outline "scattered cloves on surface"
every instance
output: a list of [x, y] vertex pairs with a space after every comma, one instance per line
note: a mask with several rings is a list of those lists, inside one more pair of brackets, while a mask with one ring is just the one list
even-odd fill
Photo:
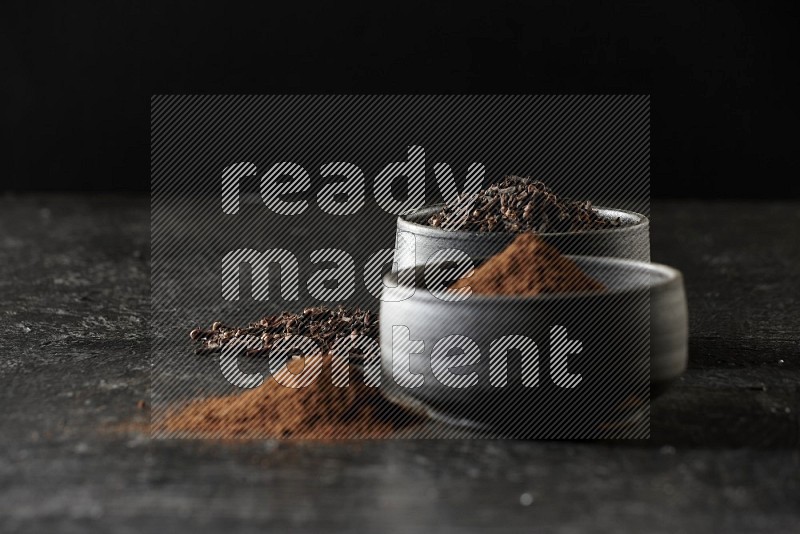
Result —
[[203, 345], [195, 350], [196, 354], [214, 354], [220, 352], [223, 345], [248, 335], [262, 339], [262, 348], [248, 351], [247, 355], [256, 355], [265, 354], [276, 340], [294, 335], [304, 336], [317, 342], [323, 352], [327, 352], [339, 338], [353, 338], [361, 335], [374, 339], [378, 338], [379, 322], [373, 313], [360, 307], [348, 308], [340, 305], [335, 307], [318, 306], [305, 308], [301, 313], [282, 312], [281, 314], [266, 316], [246, 327], [229, 327], [218, 321], [214, 322], [208, 332], [198, 328], [192, 329], [189, 335], [192, 340], [200, 340]]

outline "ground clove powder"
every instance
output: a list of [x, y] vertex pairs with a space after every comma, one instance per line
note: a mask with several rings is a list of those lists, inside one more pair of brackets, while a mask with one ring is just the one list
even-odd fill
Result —
[[[286, 312], [266, 316], [245, 327], [233, 327], [216, 320], [208, 329], [196, 328], [190, 332], [190, 339], [200, 343], [197, 354], [213, 354], [221, 351], [222, 346], [247, 336], [261, 338], [262, 348], [246, 352], [251, 357], [267, 356], [274, 342], [287, 336], [298, 335], [310, 338], [318, 344], [321, 355], [291, 359], [277, 374], [279, 381], [270, 375], [262, 385], [238, 395], [201, 398], [169, 412], [158, 430], [185, 437], [225, 438], [300, 438], [304, 439], [381, 438], [388, 436], [419, 421], [418, 416], [389, 402], [378, 389], [365, 385], [358, 354], [350, 354], [352, 364], [348, 365], [348, 384], [345, 388], [334, 385], [332, 378], [332, 358], [327, 354], [337, 340], [361, 336], [377, 340], [379, 323], [376, 314], [367, 310], [338, 305], [334, 307], [318, 306], [305, 308], [301, 313]], [[303, 371], [303, 363], [308, 364], [313, 361], [321, 364], [320, 374], [311, 384], [301, 388], [287, 387], [295, 375]]]
[[317, 379], [305, 387], [295, 388], [285, 386], [303, 370], [303, 362], [295, 358], [276, 374], [282, 383], [270, 376], [263, 384], [240, 395], [202, 398], [170, 412], [157, 429], [176, 436], [198, 438], [231, 439], [295, 438], [321, 440], [352, 438], [385, 438], [420, 421], [419, 416], [388, 401], [376, 387], [369, 387], [364, 383], [362, 370], [356, 365], [349, 365], [348, 385], [344, 388], [334, 385], [331, 374], [332, 357], [316, 355], [306, 359], [316, 358], [322, 369]]
[[587, 275], [570, 259], [562, 255], [558, 251], [531, 232], [527, 232], [519, 235], [500, 253], [492, 257], [475, 269], [471, 277], [461, 279], [450, 286], [451, 290], [469, 286], [474, 294], [483, 294], [519, 296], [533, 296], [545, 293], [566, 293], [604, 290], [605, 286]]

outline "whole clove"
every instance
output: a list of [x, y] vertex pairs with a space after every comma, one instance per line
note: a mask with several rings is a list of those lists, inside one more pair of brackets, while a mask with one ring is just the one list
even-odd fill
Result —
[[260, 338], [262, 342], [261, 348], [247, 351], [247, 355], [257, 355], [268, 352], [277, 340], [293, 335], [303, 336], [311, 339], [319, 344], [322, 353], [327, 352], [338, 339], [347, 337], [352, 338], [362, 335], [372, 339], [378, 339], [379, 323], [376, 313], [358, 307], [351, 308], [340, 305], [335, 307], [317, 306], [305, 308], [301, 313], [283, 312], [279, 314], [266, 316], [245, 327], [233, 327], [216, 320], [207, 331], [196, 327], [188, 334], [192, 340], [201, 342], [201, 346], [195, 350], [196, 354], [214, 354], [221, 351], [222, 346], [236, 339], [251, 336]]
[[[459, 198], [455, 205], [447, 205], [427, 219], [428, 225], [449, 230], [461, 230], [481, 233], [492, 232], [508, 232], [512, 233], [531, 232], [537, 233], [578, 232], [613, 228], [625, 225], [619, 218], [609, 218], [601, 216], [589, 201], [578, 201], [559, 197], [542, 182], [529, 177], [507, 176], [501, 181], [479, 191], [470, 198]], [[469, 206], [468, 211], [463, 208]]]

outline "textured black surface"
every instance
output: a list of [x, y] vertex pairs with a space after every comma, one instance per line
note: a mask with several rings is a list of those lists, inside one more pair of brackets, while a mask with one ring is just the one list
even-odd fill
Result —
[[251, 444], [148, 440], [148, 412], [136, 403], [148, 397], [149, 229], [148, 201], [145, 197], [9, 196], [0, 199], [0, 307], [3, 321], [0, 366], [0, 531], [131, 531], [285, 531], [289, 526], [309, 531], [529, 531], [539, 526], [555, 531], [600, 530], [622, 532], [725, 531], [790, 531], [800, 523], [800, 295], [797, 290], [800, 277], [800, 203], [657, 203], [653, 204], [653, 258], [684, 270], [690, 304], [691, 348], [689, 372], [652, 406], [652, 439], [648, 442], [603, 443], [496, 441], [411, 441], [328, 443], [262, 442]]

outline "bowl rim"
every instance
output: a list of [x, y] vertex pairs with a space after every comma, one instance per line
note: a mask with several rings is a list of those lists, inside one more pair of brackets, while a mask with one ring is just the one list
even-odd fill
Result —
[[[409, 220], [409, 218], [423, 211], [436, 210], [441, 209], [446, 204], [440, 203], [412, 209], [397, 216], [397, 230], [411, 232], [415, 234], [430, 237], [446, 237], [454, 239], [476, 238], [483, 239], [498, 239], [518, 235], [518, 233], [506, 232], [481, 232], [457, 230], [450, 231]], [[613, 213], [619, 213], [639, 219], [634, 223], [614, 228], [576, 232], [553, 232], [537, 233], [541, 237], [556, 237], [586, 235], [592, 236], [634, 231], [650, 225], [648, 217], [640, 213], [622, 209], [598, 206], [594, 206], [593, 210], [600, 212]]]
[[[621, 258], [574, 255], [565, 255], [573, 261], [585, 261], [589, 263], [601, 263], [619, 266], [624, 265], [628, 268], [634, 267], [652, 274], [660, 274], [655, 281], [651, 276], [649, 283], [632, 287], [615, 288], [602, 291], [582, 291], [566, 293], [547, 293], [533, 296], [517, 295], [492, 295], [471, 293], [467, 299], [450, 301], [441, 299], [433, 295], [427, 287], [417, 285], [414, 293], [413, 298], [446, 304], [456, 304], [468, 302], [479, 303], [502, 303], [513, 304], [570, 300], [591, 297], [605, 297], [629, 294], [644, 291], [662, 290], [672, 284], [683, 284], [683, 276], [681, 271], [673, 267], [663, 264]], [[385, 291], [387, 279], [397, 273], [390, 272], [382, 277]], [[402, 272], [421, 269], [419, 265], [401, 269]], [[483, 256], [473, 260], [479, 262], [489, 258], [489, 256]], [[385, 301], [381, 298], [381, 304], [394, 301]]]

